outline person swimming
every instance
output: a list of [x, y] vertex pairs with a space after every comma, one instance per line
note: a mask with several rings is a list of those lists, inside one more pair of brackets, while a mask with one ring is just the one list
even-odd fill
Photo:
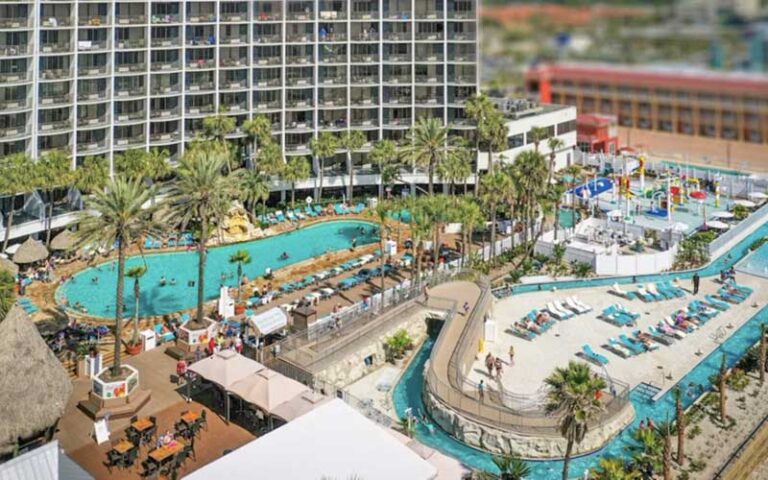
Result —
[[161, 276], [160, 281], [159, 279], [159, 284], [161, 287], [166, 286], [167, 282], [166, 278], [165, 276]]
[[170, 282], [171, 287], [172, 286], [175, 286], [177, 283], [175, 278], [172, 278]]
[[282, 260], [287, 260], [289, 257], [288, 253], [284, 251], [280, 256], [279, 259]]

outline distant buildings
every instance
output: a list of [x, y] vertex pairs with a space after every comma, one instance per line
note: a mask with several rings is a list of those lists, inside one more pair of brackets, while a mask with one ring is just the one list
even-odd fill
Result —
[[617, 124], [617, 120], [615, 116], [595, 114], [580, 114], [577, 118], [577, 146], [580, 151], [586, 153], [607, 153], [614, 154], [618, 152], [619, 148], [619, 141]]
[[700, 161], [751, 169], [768, 170], [768, 159], [765, 154], [768, 141], [768, 77], [743, 73], [726, 73], [701, 70], [620, 66], [597, 64], [553, 64], [534, 67], [526, 74], [526, 88], [543, 102], [576, 106], [580, 113], [596, 113], [616, 116], [622, 143], [641, 147], [658, 154], [683, 154]]

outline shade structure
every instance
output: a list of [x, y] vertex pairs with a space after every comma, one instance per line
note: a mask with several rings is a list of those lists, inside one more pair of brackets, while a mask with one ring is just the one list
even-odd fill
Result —
[[0, 373], [0, 419], [0, 455], [8, 454], [16, 448], [18, 439], [29, 439], [54, 426], [64, 412], [73, 387], [68, 374], [57, 357], [49, 348], [33, 323], [21, 307], [14, 306], [0, 323]]
[[15, 276], [18, 274], [19, 270], [18, 266], [11, 261], [6, 258], [0, 257], [0, 270], [6, 271]]
[[266, 368], [260, 363], [254, 360], [248, 358], [232, 350], [224, 350], [190, 365], [189, 370], [209, 381], [215, 383], [225, 389], [229, 390], [232, 385], [240, 380]]
[[260, 335], [264, 336], [284, 328], [287, 326], [288, 320], [287, 314], [280, 307], [276, 307], [259, 314], [249, 317], [248, 321], [251, 327], [257, 330]]
[[338, 398], [329, 402], [193, 472], [184, 478], [188, 480], [201, 480], [235, 478], [257, 478], [262, 480], [309, 479], [331, 478], [336, 479], [358, 478], [368, 480], [390, 480], [394, 479], [429, 480], [437, 478], [438, 469], [384, 430]]
[[308, 391], [288, 401], [281, 404], [274, 408], [271, 414], [284, 420], [289, 422], [328, 402], [332, 399], [318, 392]]
[[670, 230], [680, 232], [684, 232], [688, 231], [690, 227], [688, 224], [681, 222], [675, 222], [670, 226]]
[[753, 208], [757, 205], [755, 203], [749, 200], [736, 200], [733, 204], [748, 208]]
[[726, 211], [716, 211], [718, 212], [714, 212], [711, 216], [712, 218], [721, 219], [730, 219], [734, 217], [734, 214], [730, 212]]
[[756, 200], [764, 200], [768, 199], [768, 195], [762, 192], [752, 192], [747, 196], [751, 199]]
[[18, 250], [20, 248], [21, 244], [14, 244], [9, 246], [5, 249], [5, 253], [10, 255], [14, 255]]
[[28, 264], [37, 262], [45, 259], [48, 257], [49, 253], [46, 247], [41, 242], [30, 237], [22, 244], [13, 256], [14, 263], [19, 264]]
[[309, 391], [305, 385], [269, 369], [263, 369], [257, 373], [245, 377], [231, 385], [228, 390], [244, 400], [271, 414], [276, 407], [297, 397]]
[[731, 227], [727, 224], [725, 223], [720, 221], [714, 220], [715, 221], [710, 221], [705, 224], [709, 228], [720, 230], [726, 230]]
[[69, 251], [74, 249], [76, 245], [77, 241], [76, 236], [72, 232], [68, 230], [64, 230], [55, 237], [53, 239], [50, 244], [51, 250], [62, 251]]

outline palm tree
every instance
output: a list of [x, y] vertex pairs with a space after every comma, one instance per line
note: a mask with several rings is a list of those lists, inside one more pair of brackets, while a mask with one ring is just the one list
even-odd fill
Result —
[[[155, 147], [145, 153], [145, 163], [144, 176], [150, 183], [154, 183], [169, 176], [172, 171], [171, 166], [168, 161], [170, 157], [170, 152], [166, 149], [162, 149]], [[155, 200], [153, 196], [153, 204]]]
[[254, 154], [259, 146], [273, 140], [272, 139], [271, 135], [272, 127], [270, 119], [264, 115], [258, 115], [251, 119], [247, 120], [242, 124], [242, 129], [246, 136], [249, 147], [249, 157], [253, 160], [255, 156]]
[[207, 252], [206, 247], [211, 220], [217, 218], [218, 210], [236, 195], [236, 182], [221, 174], [227, 161], [226, 153], [219, 149], [209, 149], [192, 147], [184, 155], [177, 170], [177, 179], [171, 186], [169, 194], [169, 202], [172, 206], [171, 213], [176, 220], [183, 225], [194, 222], [200, 227], [200, 236], [198, 247], [197, 311], [196, 316], [197, 323], [202, 325], [204, 320], [205, 284], [205, 272]]
[[674, 428], [673, 423], [668, 420], [662, 422], [655, 427], [657, 434], [663, 439], [663, 451], [662, 458], [663, 476], [664, 480], [672, 480], [671, 468], [672, 446], [672, 435]]
[[474, 201], [470, 198], [465, 196], [459, 204], [457, 213], [458, 217], [458, 221], [462, 224], [462, 237], [461, 262], [463, 268], [465, 259], [471, 252], [473, 230], [484, 221], [484, 216], [482, 210], [476, 201]]
[[154, 191], [142, 184], [140, 180], [125, 180], [119, 177], [108, 182], [105, 191], [97, 191], [89, 201], [88, 210], [81, 213], [80, 228], [77, 232], [79, 243], [109, 246], [116, 244], [118, 249], [115, 329], [114, 364], [112, 370], [113, 377], [119, 376], [121, 371], [121, 348], [124, 302], [124, 286], [126, 251], [136, 242], [148, 235], [156, 235], [160, 229], [151, 222], [153, 208], [147, 209], [142, 207], [151, 197]]
[[281, 174], [285, 166], [285, 162], [283, 152], [279, 144], [271, 140], [263, 143], [258, 151], [256, 157], [256, 169], [269, 176], [273, 176]]
[[15, 196], [31, 191], [35, 184], [33, 163], [27, 155], [21, 153], [17, 153], [0, 159], [0, 194], [4, 195], [9, 197], [9, 208], [2, 247], [3, 253], [7, 248], [11, 230], [13, 226], [14, 219], [16, 211], [15, 206]]
[[539, 151], [539, 143], [549, 137], [549, 132], [546, 127], [541, 127], [533, 126], [529, 131], [527, 135], [528, 139], [528, 143], [534, 143], [534, 149], [537, 154]]
[[4, 318], [13, 306], [15, 301], [15, 291], [16, 279], [7, 270], [0, 270], [0, 318]]
[[633, 433], [634, 442], [628, 449], [632, 456], [632, 460], [637, 469], [643, 472], [655, 472], [663, 468], [664, 443], [661, 435], [654, 429], [650, 428], [636, 429]]
[[346, 164], [349, 177], [349, 181], [347, 189], [347, 198], [350, 202], [353, 196], [354, 178], [354, 171], [352, 163], [352, 152], [359, 150], [364, 146], [367, 141], [366, 135], [361, 130], [352, 130], [344, 133], [339, 142], [340, 146], [346, 150]]
[[395, 162], [398, 156], [397, 145], [394, 141], [387, 139], [375, 143], [369, 155], [370, 159], [377, 164], [378, 170], [382, 177], [378, 186], [378, 197], [380, 201], [383, 197], [384, 185], [385, 182], [383, 177], [384, 175], [385, 165]]
[[[421, 262], [424, 246], [424, 241], [432, 232], [432, 223], [431, 219], [421, 206], [414, 201], [409, 209], [410, 213], [410, 221], [409, 228], [414, 247], [414, 251], [415, 261], [412, 267], [413, 276], [412, 282], [415, 286], [421, 283]], [[413, 269], [415, 266], [415, 272]]]
[[420, 199], [423, 210], [430, 220], [432, 231], [432, 241], [433, 267], [437, 269], [439, 261], [439, 255], [441, 244], [441, 233], [445, 224], [449, 222], [454, 213], [450, 207], [451, 201], [443, 195], [428, 197], [423, 197]]
[[526, 241], [533, 237], [533, 229], [541, 204], [540, 200], [547, 190], [547, 165], [543, 155], [535, 151], [526, 151], [521, 153], [516, 157], [512, 166], [513, 173], [512, 177], [523, 209], [523, 220], [526, 226], [525, 234]]
[[203, 119], [203, 132], [205, 137], [223, 143], [226, 141], [226, 136], [234, 131], [236, 127], [236, 120], [234, 117], [225, 115], [226, 109], [222, 107], [219, 114], [210, 116]]
[[564, 147], [564, 142], [559, 138], [554, 136], [549, 138], [547, 142], [549, 150], [550, 150], [549, 165], [548, 183], [551, 183], [552, 177], [554, 172], [556, 156], [558, 151]]
[[246, 250], [239, 250], [232, 254], [229, 258], [229, 264], [237, 264], [237, 268], [238, 304], [241, 300], [242, 289], [243, 267], [244, 264], [250, 264], [252, 259], [248, 251]]
[[109, 176], [108, 166], [105, 159], [98, 157], [89, 156], [84, 159], [83, 164], [75, 170], [74, 177], [74, 184], [79, 190], [85, 193], [91, 193], [104, 188]]
[[60, 150], [54, 150], [43, 155], [35, 165], [33, 177], [36, 181], [36, 186], [45, 192], [47, 204], [46, 225], [46, 245], [50, 246], [54, 201], [54, 191], [59, 188], [73, 184], [74, 172], [72, 169], [71, 160], [68, 154]]
[[566, 190], [562, 184], [558, 183], [556, 184], [549, 185], [549, 198], [551, 202], [554, 206], [554, 213], [555, 217], [554, 222], [555, 225], [554, 230], [554, 239], [556, 242], [558, 238], [558, 234], [560, 215], [560, 209], [562, 198]]
[[593, 480], [639, 480], [642, 478], [642, 474], [636, 470], [632, 469], [628, 469], [623, 459], [619, 458], [601, 458], [599, 462], [599, 466], [595, 475], [590, 477]]
[[133, 333], [131, 342], [132, 346], [137, 344], [139, 339], [139, 331], [140, 305], [140, 279], [144, 276], [148, 269], [146, 265], [138, 265], [128, 269], [125, 275], [127, 277], [133, 279], [134, 283], [133, 287], [134, 301], [134, 312]]
[[139, 148], [124, 151], [114, 155], [114, 169], [117, 174], [131, 180], [144, 178], [146, 171], [146, 150]]
[[310, 147], [312, 154], [318, 161], [318, 169], [317, 173], [319, 178], [319, 184], [317, 196], [318, 201], [322, 199], [325, 162], [328, 159], [334, 156], [339, 147], [339, 138], [330, 132], [322, 132], [320, 135], [312, 139], [310, 143]]
[[388, 228], [386, 223], [392, 210], [392, 205], [388, 202], [378, 202], [374, 210], [369, 210], [369, 214], [376, 220], [379, 226], [380, 248], [381, 254], [379, 258], [380, 262], [381, 277], [380, 286], [381, 297], [380, 312], [384, 312], [384, 296], [386, 275], [384, 274], [385, 258], [385, 254], [386, 248], [385, 243], [386, 239], [385, 232]]
[[544, 380], [549, 389], [546, 409], [550, 414], [560, 414], [559, 426], [561, 434], [567, 442], [563, 466], [563, 480], [568, 480], [569, 467], [574, 445], [581, 443], [587, 434], [589, 423], [602, 413], [604, 406], [601, 400], [601, 391], [606, 388], [606, 383], [603, 378], [593, 375], [589, 366], [582, 362], [570, 361], [566, 368], [559, 367]]
[[488, 173], [494, 173], [493, 156], [493, 152], [503, 150], [507, 142], [507, 130], [503, 116], [496, 108], [496, 107], [485, 94], [480, 94], [468, 99], [465, 104], [465, 111], [468, 117], [473, 120], [477, 128], [475, 150], [479, 153], [482, 144], [485, 145], [488, 151]]
[[428, 176], [428, 191], [430, 195], [434, 195], [434, 177], [437, 166], [453, 153], [463, 143], [459, 137], [449, 136], [449, 130], [443, 126], [439, 119], [432, 117], [421, 117], [408, 133], [408, 143], [404, 149], [405, 156], [414, 164], [427, 168]]
[[684, 448], [686, 420], [682, 403], [682, 392], [678, 384], [673, 391], [675, 402], [676, 414], [675, 427], [677, 434], [677, 463], [681, 466], [683, 466], [685, 462]]
[[270, 190], [268, 182], [265, 176], [257, 170], [248, 169], [239, 171], [240, 177], [240, 187], [239, 189], [240, 197], [250, 208], [250, 213], [255, 220], [256, 216], [256, 205], [261, 202], [262, 204], [262, 214], [265, 213], [266, 208], [265, 204], [268, 199], [270, 194]]
[[487, 174], [481, 179], [482, 189], [482, 194], [481, 198], [483, 202], [488, 208], [490, 213], [491, 233], [490, 259], [495, 258], [496, 246], [496, 221], [497, 209], [500, 203], [512, 195], [514, 186], [510, 178], [506, 173], [498, 171], [492, 174]]
[[766, 350], [766, 324], [762, 323], [760, 327], [761, 337], [760, 335], [759, 352], [758, 359], [759, 377], [761, 385], [765, 382], [765, 378]]
[[726, 388], [729, 375], [726, 360], [725, 352], [722, 357], [721, 364], [718, 374], [716, 376], [716, 380], [719, 397], [719, 414], [722, 425], [725, 426], [727, 417], [726, 402], [727, 399]]
[[290, 183], [291, 187], [291, 208], [295, 208], [295, 191], [296, 183], [302, 181], [309, 179], [311, 176], [311, 166], [306, 157], [300, 156], [298, 157], [292, 157], [286, 165], [282, 173], [282, 179], [286, 182]]
[[437, 168], [437, 175], [442, 181], [450, 184], [450, 194], [455, 196], [455, 185], [459, 182], [463, 182], [464, 186], [464, 194], [467, 194], [467, 178], [472, 174], [472, 169], [469, 157], [469, 151], [464, 149], [456, 150], [456, 154], [448, 157], [445, 161], [440, 163]]
[[492, 460], [500, 472], [500, 480], [522, 480], [531, 473], [531, 470], [527, 463], [519, 457], [514, 452], [506, 453], [505, 454], [492, 456]]

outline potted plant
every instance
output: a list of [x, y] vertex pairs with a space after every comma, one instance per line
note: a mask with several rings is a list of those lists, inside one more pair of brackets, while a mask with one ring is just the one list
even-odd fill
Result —
[[412, 344], [412, 340], [405, 329], [400, 329], [391, 336], [387, 338], [386, 343], [387, 350], [389, 359], [395, 362], [402, 359], [406, 350], [410, 348]]
[[131, 338], [126, 346], [126, 350], [129, 355], [136, 355], [141, 352], [141, 344], [139, 334], [140, 285], [140, 279], [147, 271], [147, 267], [143, 265], [130, 267], [126, 273], [126, 277], [134, 279], [133, 291], [134, 297], [134, 307], [133, 330]]
[[76, 373], [78, 377], [83, 377], [87, 376], [87, 370], [86, 363], [85, 359], [90, 355], [90, 351], [93, 346], [90, 342], [81, 342], [76, 345], [74, 353], [76, 358]]

